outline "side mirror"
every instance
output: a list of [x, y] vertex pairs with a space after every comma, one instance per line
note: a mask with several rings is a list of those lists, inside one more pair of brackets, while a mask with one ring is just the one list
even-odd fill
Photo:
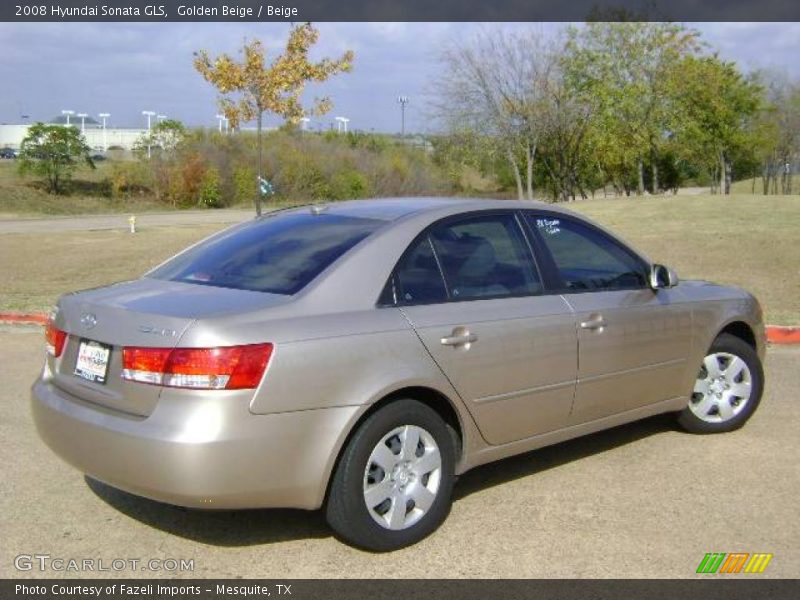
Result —
[[650, 287], [655, 290], [669, 288], [676, 286], [678, 283], [678, 278], [676, 273], [672, 269], [660, 264], [655, 264], [651, 266], [650, 275]]

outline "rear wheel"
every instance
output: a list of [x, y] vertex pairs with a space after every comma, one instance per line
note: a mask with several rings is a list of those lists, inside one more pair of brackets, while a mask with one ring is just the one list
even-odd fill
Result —
[[449, 510], [454, 479], [455, 450], [452, 432], [439, 415], [429, 407], [415, 400], [399, 400], [377, 411], [361, 424], [346, 447], [334, 474], [326, 508], [327, 519], [332, 528], [346, 541], [362, 548], [378, 551], [394, 550], [417, 542], [435, 530], [446, 517]]
[[702, 363], [688, 405], [679, 415], [678, 420], [682, 427], [691, 432], [698, 433], [714, 433], [734, 430], [742, 426], [754, 412], [760, 400], [763, 389], [763, 369], [759, 358], [754, 349], [740, 338], [727, 334], [721, 334], [713, 343]]

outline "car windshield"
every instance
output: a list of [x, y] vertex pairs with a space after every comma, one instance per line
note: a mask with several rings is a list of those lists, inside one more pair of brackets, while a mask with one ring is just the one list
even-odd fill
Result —
[[327, 213], [291, 212], [273, 215], [241, 225], [211, 238], [179, 255], [146, 275], [151, 278], [237, 289], [288, 295], [297, 293], [338, 258], [377, 229], [385, 221]]

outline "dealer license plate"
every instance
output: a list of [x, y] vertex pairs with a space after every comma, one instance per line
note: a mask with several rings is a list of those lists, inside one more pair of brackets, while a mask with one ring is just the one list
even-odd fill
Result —
[[81, 340], [80, 342], [74, 374], [79, 377], [95, 383], [105, 384], [107, 375], [109, 360], [111, 352], [111, 347], [101, 343], [89, 340]]

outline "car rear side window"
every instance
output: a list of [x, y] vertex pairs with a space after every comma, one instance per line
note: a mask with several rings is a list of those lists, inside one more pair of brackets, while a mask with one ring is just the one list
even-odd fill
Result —
[[462, 220], [445, 222], [431, 230], [431, 236], [452, 300], [461, 300], [536, 294], [541, 293], [542, 287], [526, 242], [514, 214], [494, 214], [466, 218]]
[[447, 300], [446, 288], [431, 245], [429, 237], [425, 235], [417, 240], [406, 252], [398, 264], [396, 271], [397, 301], [403, 304], [430, 304], [443, 302]]
[[290, 212], [273, 215], [244, 224], [209, 239], [181, 254], [148, 274], [151, 278], [237, 289], [289, 295], [297, 293], [338, 258], [381, 226], [385, 221], [326, 213]]
[[566, 289], [573, 291], [632, 289], [645, 287], [647, 280], [646, 270], [641, 261], [622, 246], [596, 229], [574, 220], [557, 216], [532, 215], [528, 215], [529, 222], [536, 230], [552, 256], [561, 279]]

